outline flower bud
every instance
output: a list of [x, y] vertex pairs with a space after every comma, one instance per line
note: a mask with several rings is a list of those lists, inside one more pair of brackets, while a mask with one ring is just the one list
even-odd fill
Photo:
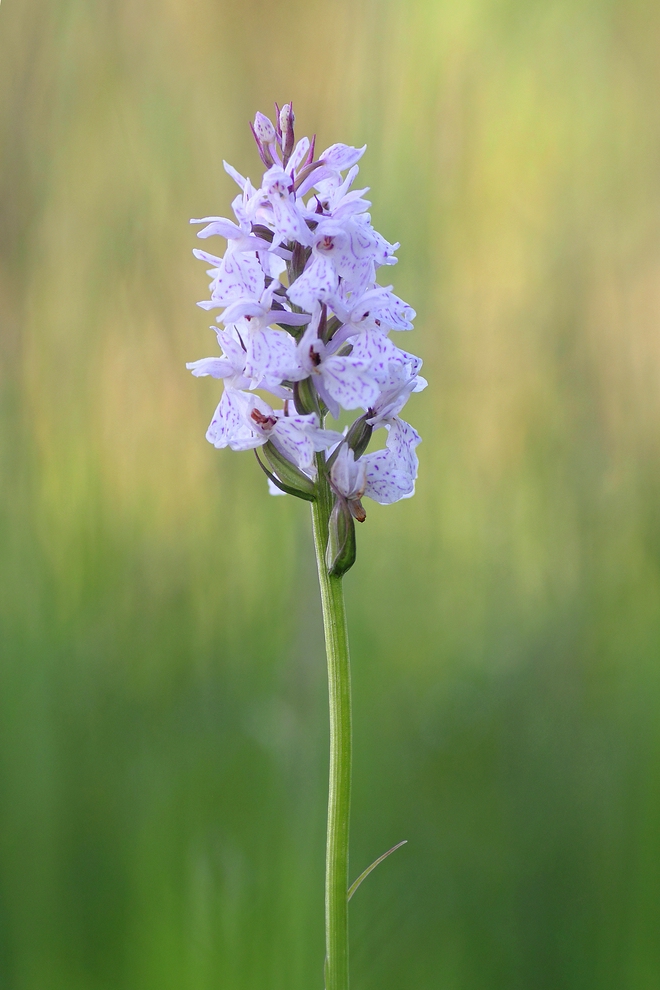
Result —
[[290, 265], [290, 284], [296, 280], [303, 272], [311, 254], [311, 248], [304, 246], [297, 241], [294, 243]]
[[366, 421], [366, 414], [357, 419], [351, 426], [346, 437], [346, 443], [354, 452], [355, 461], [365, 452], [371, 439], [373, 431], [373, 426]]
[[275, 142], [276, 138], [276, 131], [270, 119], [260, 112], [256, 112], [253, 128], [256, 136], [263, 144], [269, 144]]
[[280, 112], [279, 120], [281, 135], [282, 150], [283, 154], [285, 168], [294, 147], [295, 140], [294, 129], [295, 117], [291, 103], [287, 103], [282, 108]]
[[261, 159], [264, 165], [269, 168], [274, 164], [274, 160], [270, 150], [267, 144], [263, 143], [258, 134], [254, 124], [250, 123], [250, 127], [252, 131], [258, 150]]
[[356, 558], [356, 548], [355, 527], [352, 515], [346, 500], [338, 497], [334, 505], [329, 519], [328, 540], [326, 551], [326, 565], [330, 575], [340, 577], [352, 567]]
[[320, 414], [318, 396], [313, 384], [311, 377], [293, 383], [293, 393], [296, 410], [300, 415], [306, 415], [312, 413]]

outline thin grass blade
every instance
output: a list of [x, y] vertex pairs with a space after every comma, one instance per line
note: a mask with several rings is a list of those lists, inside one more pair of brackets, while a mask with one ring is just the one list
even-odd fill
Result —
[[348, 889], [347, 900], [350, 901], [350, 900], [357, 889], [370, 873], [384, 860], [403, 845], [407, 843], [408, 840], [402, 840], [379, 857], [358, 877]]

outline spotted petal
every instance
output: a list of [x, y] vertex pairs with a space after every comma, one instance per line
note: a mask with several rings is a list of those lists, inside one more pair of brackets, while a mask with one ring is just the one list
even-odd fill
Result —
[[344, 409], [349, 410], [360, 408], [367, 410], [375, 403], [380, 394], [380, 388], [374, 377], [370, 374], [369, 361], [357, 356], [354, 360], [352, 354], [347, 356], [333, 356], [325, 359], [319, 369], [326, 390]]
[[[211, 285], [211, 301], [213, 305], [221, 305], [226, 306], [233, 302], [246, 296], [250, 298], [259, 298], [264, 286], [264, 274], [257, 257], [254, 255], [241, 252], [233, 252], [228, 250], [218, 266], [214, 270], [215, 276]], [[195, 250], [195, 256], [204, 260], [208, 260], [213, 256], [207, 256], [205, 252]]]
[[342, 439], [342, 434], [335, 431], [321, 429], [318, 425], [318, 420], [314, 414], [290, 417], [281, 415], [273, 431], [272, 438], [273, 442], [284, 455], [306, 473], [314, 470], [314, 453], [334, 445]]
[[312, 310], [317, 301], [323, 302], [329, 300], [338, 287], [338, 277], [337, 272], [330, 258], [318, 255], [314, 255], [303, 272], [293, 283], [287, 291], [289, 299], [295, 304], [308, 311]]
[[402, 370], [405, 366], [408, 358], [407, 354], [396, 346], [390, 339], [383, 334], [370, 331], [359, 335], [354, 341], [351, 356], [355, 360], [368, 362], [369, 372], [373, 379], [382, 387], [389, 385], [393, 378], [397, 381], [402, 378]]
[[349, 320], [353, 325], [362, 329], [379, 329], [385, 332], [390, 329], [410, 331], [413, 327], [412, 321], [416, 315], [414, 310], [402, 300], [391, 292], [391, 286], [387, 287], [378, 286], [367, 291], [360, 297], [352, 298], [348, 304], [350, 311]]
[[404, 498], [411, 497], [414, 493], [418, 467], [418, 459], [414, 448], [422, 441], [412, 426], [397, 418], [391, 424], [385, 449], [365, 455], [363, 459], [366, 465], [366, 482], [365, 495], [382, 504], [389, 504]]
[[296, 172], [305, 159], [309, 150], [310, 144], [308, 137], [303, 137], [298, 142], [287, 164], [287, 170], [290, 174], [292, 170]]
[[245, 392], [226, 387], [221, 400], [217, 407], [206, 434], [206, 439], [217, 448], [223, 448], [227, 446], [234, 450], [247, 450], [261, 445], [266, 442], [267, 437], [262, 436], [253, 429], [248, 418], [251, 402], [255, 397]]
[[339, 143], [333, 145], [328, 148], [319, 156], [319, 160], [329, 167], [338, 171], [343, 171], [356, 163], [362, 156], [366, 149], [366, 144], [360, 149]]
[[245, 375], [253, 381], [252, 387], [256, 389], [265, 377], [271, 382], [295, 379], [298, 369], [297, 354], [295, 341], [286, 331], [267, 328], [254, 331], [249, 334], [247, 345], [247, 355], [245, 369]]
[[295, 197], [291, 193], [291, 177], [278, 165], [273, 165], [263, 176], [263, 188], [272, 208], [276, 240], [280, 242], [294, 240], [306, 245], [311, 244], [311, 233], [305, 222], [297, 205]]

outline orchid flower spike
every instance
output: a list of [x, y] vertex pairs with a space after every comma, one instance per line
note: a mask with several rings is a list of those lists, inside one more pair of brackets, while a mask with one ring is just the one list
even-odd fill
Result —
[[[415, 311], [376, 278], [381, 267], [395, 264], [398, 244], [389, 242], [373, 228], [364, 189], [352, 189], [364, 149], [336, 143], [315, 156], [315, 142], [303, 136], [296, 144], [292, 103], [277, 107], [275, 121], [259, 111], [250, 125], [265, 172], [258, 188], [225, 163], [241, 190], [232, 204], [237, 223], [219, 216], [190, 221], [205, 224], [198, 237], [226, 239], [224, 256], [195, 249], [195, 256], [209, 265], [210, 294], [199, 306], [218, 311], [216, 333], [223, 354], [188, 363], [193, 375], [223, 379], [224, 391], [206, 436], [214, 446], [242, 450], [263, 448], [270, 490], [314, 500], [325, 490], [334, 505], [329, 522], [327, 565], [331, 574], [343, 573], [355, 560], [354, 520], [364, 521], [363, 496], [385, 505], [413, 495], [417, 473], [419, 434], [399, 416], [411, 395], [425, 388], [420, 359], [398, 347], [388, 335], [411, 330]], [[337, 421], [345, 412], [354, 413], [354, 422], [342, 432], [325, 425], [328, 414]], [[368, 451], [373, 435], [383, 427], [388, 435], [384, 447]], [[265, 391], [283, 407], [273, 409], [255, 390]]]

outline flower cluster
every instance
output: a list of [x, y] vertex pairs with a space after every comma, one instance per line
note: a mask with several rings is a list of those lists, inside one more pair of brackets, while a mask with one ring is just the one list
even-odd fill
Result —
[[[388, 332], [412, 330], [413, 309], [375, 279], [379, 267], [395, 264], [397, 244], [390, 244], [372, 227], [364, 189], [352, 189], [363, 150], [337, 143], [315, 158], [314, 140], [294, 138], [294, 113], [289, 103], [277, 112], [275, 125], [260, 112], [251, 127], [266, 170], [259, 189], [225, 162], [225, 169], [241, 188], [232, 205], [236, 221], [213, 216], [190, 222], [205, 224], [198, 237], [222, 236], [228, 243], [223, 258], [197, 249], [194, 254], [209, 265], [210, 298], [198, 304], [205, 309], [220, 311], [214, 328], [222, 354], [187, 364], [194, 375], [224, 379], [224, 391], [206, 434], [213, 446], [241, 450], [262, 448], [267, 464], [256, 455], [268, 477], [271, 493], [290, 493], [313, 502], [321, 484], [328, 484], [334, 501], [327, 560], [331, 573], [343, 573], [354, 560], [354, 520], [364, 521], [363, 495], [385, 505], [414, 494], [419, 434], [398, 415], [412, 392], [425, 388], [420, 359], [393, 344]], [[342, 409], [361, 413], [344, 432], [324, 427], [327, 413], [338, 420]], [[385, 447], [367, 452], [373, 432], [386, 430]]]

